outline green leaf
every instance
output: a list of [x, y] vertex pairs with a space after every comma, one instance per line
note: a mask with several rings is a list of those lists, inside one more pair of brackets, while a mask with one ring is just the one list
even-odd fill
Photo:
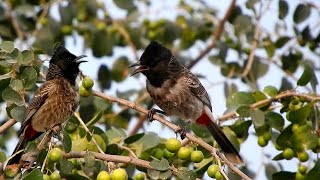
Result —
[[137, 134], [136, 134], [125, 139], [124, 142], [124, 143], [129, 144], [133, 143], [137, 141], [142, 138], [145, 134], [146, 133], [139, 133]]
[[168, 171], [160, 172], [159, 174], [159, 178], [162, 179], [170, 179], [168, 178], [172, 177], [172, 174], [171, 170], [166, 170]]
[[304, 124], [309, 116], [313, 109], [313, 103], [310, 103], [305, 106], [299, 109], [295, 110], [289, 111], [286, 116], [288, 120], [295, 124], [300, 124], [300, 125]]
[[86, 123], [86, 126], [89, 127], [93, 126], [93, 125], [101, 119], [102, 115], [102, 111], [99, 111], [99, 112], [95, 114], [95, 115], [91, 120]]
[[245, 121], [237, 123], [233, 126], [231, 126], [231, 130], [236, 133], [236, 134], [238, 138], [242, 138], [244, 140], [248, 137], [249, 133], [250, 132], [248, 132], [251, 125], [252, 125], [252, 121], [248, 120], [249, 121]]
[[35, 85], [38, 79], [37, 72], [33, 67], [27, 67], [22, 73], [21, 78], [23, 85], [24, 86], [26, 90], [31, 90]]
[[147, 169], [148, 176], [149, 176], [153, 179], [159, 179], [160, 175], [160, 171], [155, 170], [151, 169]]
[[108, 141], [110, 144], [119, 142], [119, 141], [123, 139], [127, 136], [123, 130], [121, 129], [112, 128], [110, 129], [105, 133], [108, 139]]
[[271, 85], [267, 86], [263, 89], [263, 91], [264, 93], [271, 97], [275, 97], [278, 93], [278, 89], [273, 86], [269, 86]]
[[14, 91], [10, 86], [8, 87], [3, 91], [2, 96], [3, 100], [5, 100], [5, 101], [13, 103], [19, 106], [23, 106], [24, 104], [23, 100], [19, 93], [16, 91]]
[[316, 161], [316, 163], [312, 169], [308, 172], [306, 179], [309, 180], [316, 180], [320, 179], [320, 161]]
[[313, 131], [310, 125], [306, 124], [299, 127], [299, 128], [295, 130], [292, 137], [291, 136], [291, 141], [294, 149], [295, 149], [298, 151], [312, 149], [316, 147], [317, 147], [318, 141], [318, 139], [315, 133], [311, 132]]
[[250, 117], [250, 115], [251, 107], [247, 105], [241, 105], [243, 106], [239, 106], [236, 111], [240, 116], [241, 117]]
[[197, 136], [201, 138], [206, 138], [211, 137], [211, 135], [209, 131], [204, 126], [197, 123], [192, 123], [190, 127], [191, 127], [191, 129], [195, 134]]
[[287, 1], [283, 0], [280, 0], [279, 3], [279, 19], [284, 19], [287, 15], [289, 11], [289, 7]]
[[284, 159], [283, 154], [282, 152], [278, 154], [273, 158], [271, 159], [275, 161], [283, 160]]
[[73, 163], [65, 159], [64, 159], [58, 163], [58, 168], [60, 172], [61, 173], [66, 175], [71, 174], [72, 170], [74, 167]]
[[0, 48], [7, 52], [8, 53], [12, 53], [14, 49], [14, 43], [10, 41], [2, 41], [0, 45]]
[[179, 169], [178, 167], [178, 171], [177, 175], [180, 179], [187, 180], [195, 180], [197, 177], [196, 173], [191, 170], [187, 169], [189, 168], [184, 167], [180, 167]]
[[68, 133], [64, 130], [62, 131], [63, 137], [62, 144], [63, 148], [66, 153], [70, 152], [72, 148], [72, 142], [70, 137]]
[[253, 97], [252, 93], [244, 92], [237, 92], [227, 98], [227, 100], [226, 104], [228, 109], [231, 108], [236, 108], [242, 105], [248, 105], [252, 104], [256, 102], [254, 96]]
[[11, 117], [19, 122], [22, 122], [25, 116], [26, 107], [24, 106], [17, 106], [13, 108], [10, 112]]
[[[106, 146], [107, 146], [105, 142], [101, 136], [97, 134], [93, 134], [93, 137], [101, 149], [102, 151], [106, 151]], [[98, 149], [97, 150], [98, 152]]]
[[253, 123], [256, 127], [260, 127], [264, 125], [265, 123], [265, 119], [264, 112], [259, 109], [254, 109], [256, 110], [251, 110], [250, 113], [251, 118]]
[[129, 10], [127, 11], [131, 11], [135, 9], [136, 9], [136, 7], [133, 2], [133, 0], [113, 0], [114, 2], [119, 8]]
[[142, 142], [143, 146], [142, 151], [144, 151], [148, 149], [152, 148], [158, 145], [161, 141], [160, 137], [156, 133], [152, 132], [147, 132], [149, 133], [145, 134], [142, 138], [135, 142], [138, 144], [141, 144]]
[[283, 117], [279, 114], [272, 111], [270, 111], [266, 113], [265, 116], [266, 123], [272, 127], [273, 128], [274, 128], [279, 131], [282, 131], [284, 126], [284, 121]]
[[280, 48], [284, 46], [290, 39], [291, 41], [291, 37], [287, 36], [282, 36], [278, 39], [277, 40], [275, 43], [276, 48]]
[[34, 53], [32, 51], [26, 50], [22, 52], [22, 56], [23, 58], [18, 60], [21, 60], [17, 62], [19, 63], [17, 64], [22, 65], [26, 65], [30, 63], [34, 60]]
[[267, 179], [272, 179], [272, 174], [276, 173], [277, 171], [278, 173], [278, 169], [271, 163], [269, 163], [265, 165], [265, 173], [267, 177]]
[[224, 128], [222, 129], [224, 133], [235, 148], [238, 152], [240, 149], [240, 145], [236, 135], [235, 132], [233, 132], [230, 128], [225, 126], [226, 127], [222, 127]]
[[282, 171], [272, 174], [272, 180], [293, 180], [295, 179], [295, 175], [296, 173], [285, 171]]
[[91, 46], [93, 55], [98, 58], [102, 57], [106, 55], [110, 56], [113, 52], [113, 42], [114, 40], [110, 33], [107, 33], [107, 31], [104, 31], [98, 30], [92, 33], [92, 37]]
[[88, 142], [87, 138], [85, 137], [83, 138], [77, 139], [72, 141], [72, 151], [82, 151], [86, 150], [86, 149]]
[[283, 148], [291, 147], [292, 141], [291, 143], [291, 138], [293, 134], [292, 129], [292, 124], [290, 125], [284, 129], [278, 137], [276, 141], [276, 144]]
[[11, 86], [13, 90], [18, 91], [22, 90], [23, 88], [22, 82], [18, 79], [11, 79], [10, 86]]
[[151, 166], [155, 169], [159, 171], [165, 171], [169, 169], [170, 167], [168, 160], [164, 158], [163, 158], [160, 160], [155, 159], [150, 162], [150, 166]]
[[89, 167], [94, 167], [95, 163], [95, 157], [93, 153], [89, 151], [87, 151], [84, 156], [84, 161], [86, 166]]
[[269, 39], [267, 39], [263, 41], [264, 47], [267, 53], [268, 57], [268, 58], [272, 58], [275, 52], [276, 48], [275, 44]]
[[33, 170], [27, 175], [23, 178], [21, 179], [24, 180], [43, 180], [43, 175], [40, 170], [41, 169], [35, 169]]
[[293, 19], [296, 24], [297, 22], [297, 24], [302, 22], [308, 18], [311, 12], [311, 10], [309, 6], [304, 4], [299, 4], [296, 8], [294, 12]]
[[297, 85], [300, 86], [305, 86], [309, 81], [310, 83], [310, 81], [314, 74], [314, 72], [310, 64], [306, 63], [304, 66], [304, 71], [303, 73], [297, 82]]
[[0, 80], [11, 78], [12, 76], [11, 72], [8, 73], [0, 75]]
[[7, 154], [1, 151], [0, 152], [0, 162], [2, 163], [7, 159], [6, 155]]

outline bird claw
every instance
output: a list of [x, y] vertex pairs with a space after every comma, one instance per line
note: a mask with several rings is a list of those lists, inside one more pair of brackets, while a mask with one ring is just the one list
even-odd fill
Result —
[[165, 115], [165, 112], [161, 110], [153, 108], [151, 108], [148, 112], [147, 117], [147, 121], [148, 119], [150, 123], [151, 122], [155, 119], [153, 119], [153, 115], [156, 115], [154, 114], [159, 113]]
[[62, 129], [60, 125], [57, 125], [52, 128], [53, 137], [59, 140], [62, 140], [62, 138], [60, 134], [61, 129]]
[[185, 139], [187, 132], [184, 128], [181, 128], [179, 129], [175, 132], [180, 134], [180, 137], [182, 140]]

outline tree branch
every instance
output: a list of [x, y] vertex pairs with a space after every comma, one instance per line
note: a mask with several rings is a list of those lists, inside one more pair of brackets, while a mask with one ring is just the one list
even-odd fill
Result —
[[[306, 94], [297, 93], [296, 91], [292, 90], [288, 90], [282, 92], [276, 96], [275, 97], [259, 101], [255, 103], [250, 105], [250, 108], [255, 109], [261, 106], [269, 104], [275, 101], [289, 97], [295, 96], [296, 97], [302, 97], [310, 101], [320, 101], [320, 97], [319, 95], [315, 96], [313, 96]], [[219, 121], [223, 122], [233, 118], [237, 117], [237, 113], [234, 111], [225, 114], [217, 119]]]
[[[102, 92], [93, 91], [93, 95], [109, 101], [111, 102], [115, 102], [122, 105], [129, 107], [138, 111], [146, 115], [148, 114], [148, 110], [145, 109], [141, 106], [137, 105], [137, 104], [120, 98], [114, 97], [101, 93]], [[217, 149], [211, 146], [205, 142], [189, 133], [188, 134], [187, 132], [186, 137], [192, 141], [198, 144], [207, 150], [212, 153], [216, 153]], [[251, 179], [247, 176], [233, 165], [232, 163], [228, 161], [224, 155], [220, 154], [219, 153], [219, 157], [226, 163], [229, 168], [240, 176], [244, 179]], [[154, 119], [165, 125], [176, 132], [177, 131], [181, 129], [180, 127], [166, 120], [160, 116], [156, 114], [153, 116], [153, 120]]]
[[0, 126], [0, 136], [2, 134], [8, 129], [12, 126], [17, 122], [15, 119], [9, 119], [9, 120], [4, 123], [4, 124]]
[[213, 41], [209, 46], [205, 49], [189, 64], [188, 69], [190, 69], [195, 65], [207, 54], [214, 48], [216, 47], [216, 42], [220, 40], [222, 33], [224, 29], [224, 25], [225, 23], [229, 18], [232, 12], [235, 7], [235, 4], [236, 0], [232, 0], [232, 1], [227, 10], [226, 13], [223, 18], [220, 22], [218, 27], [216, 31], [214, 32]]

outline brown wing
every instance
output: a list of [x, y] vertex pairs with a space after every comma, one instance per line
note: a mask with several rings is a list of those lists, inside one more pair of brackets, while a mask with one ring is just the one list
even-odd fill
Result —
[[52, 87], [52, 85], [51, 81], [46, 81], [45, 83], [40, 86], [40, 87], [36, 92], [34, 96], [31, 100], [26, 111], [25, 117], [21, 127], [20, 134], [21, 134], [23, 130], [30, 121], [32, 117], [44, 103], [46, 101], [49, 92]]
[[186, 83], [187, 83], [190, 90], [193, 94], [194, 95], [199, 99], [206, 105], [208, 106], [211, 111], [212, 111], [212, 108], [210, 100], [208, 94], [206, 90], [202, 85], [198, 78], [193, 74], [186, 68], [185, 68], [183, 73], [186, 78]]

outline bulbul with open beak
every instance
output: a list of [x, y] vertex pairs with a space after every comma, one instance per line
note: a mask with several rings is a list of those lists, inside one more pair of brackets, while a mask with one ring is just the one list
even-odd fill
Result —
[[[68, 51], [67, 49], [62, 46], [58, 46], [54, 51], [53, 55], [50, 61], [49, 67], [45, 82], [40, 86], [32, 98], [26, 111], [25, 117], [23, 121], [19, 135], [20, 139], [13, 153], [14, 154], [19, 151], [24, 149], [27, 143], [28, 142], [33, 140], [40, 136], [43, 132], [51, 130], [56, 127], [58, 127], [72, 116], [79, 104], [79, 96], [78, 89], [76, 86], [76, 79], [80, 71], [78, 66], [82, 63], [88, 61], [80, 60], [86, 56], [84, 55], [80, 56], [76, 56]], [[8, 161], [7, 165], [14, 164], [18, 164], [22, 155], [21, 152]]]
[[146, 88], [154, 102], [156, 104], [169, 116], [177, 116], [187, 121], [196, 122], [206, 127], [220, 146], [226, 157], [229, 161], [235, 164], [241, 164], [242, 160], [237, 151], [218, 125], [216, 124], [212, 115], [212, 106], [207, 92], [200, 82], [199, 79], [175, 59], [170, 50], [157, 42], [153, 41], [147, 46], [138, 63], [132, 65], [129, 67], [140, 66], [131, 74], [143, 73], [146, 77]]

